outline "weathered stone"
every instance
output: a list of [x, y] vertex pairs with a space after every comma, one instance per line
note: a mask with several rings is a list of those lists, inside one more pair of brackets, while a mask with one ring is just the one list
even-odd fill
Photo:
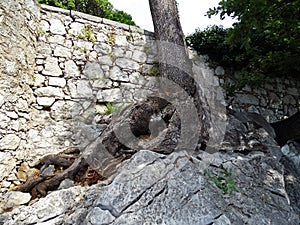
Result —
[[117, 81], [119, 81], [128, 82], [129, 80], [129, 79], [128, 75], [121, 71], [119, 67], [115, 66], [114, 66], [110, 72], [110, 79]]
[[64, 67], [65, 77], [67, 78], [78, 77], [80, 74], [78, 67], [74, 61], [72, 60], [70, 60], [65, 62], [65, 69]]
[[117, 35], [115, 38], [115, 44], [118, 46], [127, 46], [128, 44], [128, 42], [126, 36], [121, 36]]
[[103, 79], [104, 78], [104, 74], [101, 68], [101, 65], [99, 63], [95, 62], [87, 62], [84, 69], [83, 74], [89, 78], [91, 80]]
[[94, 49], [97, 53], [106, 54], [110, 53], [112, 50], [111, 46], [105, 43], [99, 42], [101, 43], [97, 43], [94, 47]]
[[42, 70], [42, 74], [52, 76], [58, 76], [62, 75], [62, 72], [58, 64], [58, 59], [54, 57], [47, 57], [45, 61], [45, 67], [43, 71]]
[[37, 89], [36, 89], [34, 93], [39, 97], [63, 97], [64, 95], [63, 91], [60, 88], [48, 86], [49, 87], [41, 87]]
[[61, 87], [65, 87], [66, 83], [66, 80], [63, 78], [53, 77], [49, 77], [49, 83], [47, 83], [51, 86]]
[[72, 101], [57, 101], [52, 105], [50, 114], [53, 119], [57, 121], [66, 120], [74, 118], [79, 115], [82, 109], [81, 105]]
[[64, 25], [61, 20], [53, 18], [49, 20], [50, 24], [50, 32], [54, 34], [57, 34], [62, 35], [66, 34], [65, 26]]
[[1, 140], [0, 138], [0, 150], [16, 150], [18, 147], [20, 143], [21, 139], [17, 135], [13, 134], [9, 134], [5, 135]]
[[110, 56], [106, 55], [108, 56], [102, 56], [98, 58], [100, 64], [107, 65], [111, 66], [113, 64], [113, 60]]
[[119, 58], [117, 59], [116, 60], [116, 65], [117, 65], [122, 68], [125, 69], [134, 70], [138, 70], [139, 68], [139, 64], [136, 62], [132, 60], [125, 58]]
[[237, 94], [236, 96], [237, 102], [239, 102], [243, 104], [259, 105], [259, 99], [253, 95], [247, 94]]
[[50, 107], [55, 101], [55, 98], [51, 97], [37, 97], [37, 103], [42, 106], [46, 107]]
[[120, 90], [121, 89], [115, 88], [114, 89], [102, 90], [98, 91], [97, 96], [97, 100], [101, 102], [121, 102], [122, 100], [122, 94]]
[[141, 51], [136, 50], [133, 52], [132, 59], [140, 63], [144, 63], [146, 61], [147, 57], [146, 53]]
[[69, 59], [71, 58], [71, 54], [70, 49], [65, 47], [61, 46], [58, 45], [54, 50], [54, 56], [59, 57], [65, 57], [65, 58]]

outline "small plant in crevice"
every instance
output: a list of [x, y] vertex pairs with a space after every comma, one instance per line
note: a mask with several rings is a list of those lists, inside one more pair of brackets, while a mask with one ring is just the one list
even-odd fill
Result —
[[104, 114], [108, 115], [114, 113], [115, 111], [115, 107], [111, 102], [107, 102], [106, 107]]
[[80, 38], [84, 40], [94, 42], [92, 43], [96, 42], [96, 40], [94, 32], [91, 25], [87, 25], [83, 28], [82, 28], [81, 32], [78, 36], [78, 38]]
[[116, 34], [113, 33], [109, 35], [108, 38], [108, 43], [111, 45], [115, 45], [116, 39]]
[[46, 32], [40, 27], [39, 26], [38, 31], [39, 36], [44, 36]]
[[238, 191], [235, 180], [233, 179], [232, 174], [231, 172], [224, 168], [223, 167], [219, 173], [220, 174], [212, 174], [212, 172], [208, 170], [205, 171], [205, 173], [210, 179], [223, 193], [224, 194], [230, 194], [234, 191], [238, 192]]

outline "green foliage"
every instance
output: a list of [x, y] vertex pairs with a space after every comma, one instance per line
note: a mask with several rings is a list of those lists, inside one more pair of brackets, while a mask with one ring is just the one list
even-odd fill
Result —
[[267, 1], [257, 0], [222, 0], [217, 7], [209, 9], [208, 16], [219, 15], [222, 20], [226, 15], [234, 18], [238, 21], [229, 29], [225, 29], [214, 26], [202, 31], [198, 30], [193, 34], [187, 37], [188, 43], [200, 53], [209, 55], [213, 61], [224, 66], [233, 66], [237, 69], [241, 70], [242, 78], [241, 82], [252, 85], [262, 84], [267, 77], [282, 76], [299, 76], [300, 70], [300, 62], [299, 58], [300, 52], [300, 0], [290, 0], [286, 1], [282, 0]]
[[106, 105], [105, 115], [106, 114], [108, 115], [114, 113], [116, 109], [114, 105], [110, 102], [109, 101]]
[[223, 167], [219, 175], [212, 175], [212, 172], [210, 171], [206, 171], [206, 175], [210, 178], [210, 180], [214, 182], [217, 187], [221, 190], [222, 190], [223, 194], [230, 194], [234, 191], [238, 191], [237, 186], [236, 188], [236, 183], [233, 178], [232, 175], [232, 173], [228, 171], [224, 168]]
[[113, 20], [119, 22], [131, 25], [136, 25], [132, 19], [131, 15], [128, 14], [123, 11], [118, 10], [114, 8], [112, 4], [107, 0], [38, 0], [39, 3], [59, 7], [61, 8], [74, 10], [93, 15]]

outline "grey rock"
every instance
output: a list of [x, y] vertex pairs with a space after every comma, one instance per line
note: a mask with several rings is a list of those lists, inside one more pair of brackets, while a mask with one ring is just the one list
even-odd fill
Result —
[[0, 202], [0, 213], [2, 213], [6, 210], [11, 209], [9, 208], [14, 208], [17, 206], [19, 206], [25, 204], [29, 202], [31, 198], [31, 196], [29, 193], [25, 193], [17, 191], [10, 191], [12, 192], [8, 192], [4, 195], [0, 197], [1, 201]]
[[98, 91], [97, 96], [97, 100], [105, 102], [121, 102], [122, 100], [122, 94], [120, 89], [118, 88], [113, 88], [115, 89], [102, 90]]
[[138, 70], [139, 68], [139, 64], [136, 62], [132, 60], [125, 58], [119, 58], [117, 59], [116, 60], [116, 65], [117, 65], [122, 68], [125, 69], [134, 70]]
[[49, 87], [41, 87], [35, 90], [35, 94], [39, 97], [63, 97], [64, 95], [63, 91], [62, 90], [62, 89], [55, 87], [47, 86]]
[[146, 61], [147, 57], [146, 53], [141, 51], [136, 50], [133, 52], [132, 59], [140, 63], [144, 63]]
[[219, 66], [217, 66], [215, 70], [215, 74], [218, 76], [221, 76], [225, 74], [225, 71], [223, 67]]
[[60, 183], [60, 184], [58, 188], [58, 190], [65, 189], [67, 189], [71, 187], [74, 187], [74, 181], [70, 179], [66, 179], [64, 180]]
[[[0, 217], [6, 225], [21, 223], [25, 224], [41, 222], [56, 218], [59, 224], [128, 224], [132, 225], [139, 224], [196, 224], [235, 224], [265, 224], [280, 225], [284, 224], [299, 225], [299, 217], [289, 205], [283, 181], [283, 168], [279, 162], [268, 156], [255, 154], [246, 156], [216, 153], [212, 155], [204, 152], [200, 152], [194, 156], [184, 151], [173, 153], [167, 156], [148, 151], [139, 151], [130, 159], [124, 162], [110, 185], [97, 184], [88, 188], [80, 187], [74, 187], [53, 192], [32, 205], [15, 209], [11, 212], [2, 214]], [[238, 191], [225, 194], [213, 183], [213, 178], [224, 177], [224, 170], [229, 171]]]
[[104, 74], [100, 64], [96, 62], [87, 62], [84, 69], [83, 74], [89, 78], [91, 80], [103, 79], [104, 78]]
[[247, 94], [237, 94], [236, 97], [237, 102], [239, 102], [243, 104], [258, 105], [259, 105], [259, 99], [253, 95]]
[[68, 78], [78, 77], [80, 74], [78, 67], [76, 64], [73, 60], [69, 60], [65, 62], [65, 67], [64, 69], [65, 73], [65, 77]]
[[78, 103], [71, 101], [57, 101], [52, 105], [50, 114], [53, 119], [57, 121], [66, 120], [74, 118], [79, 115], [82, 110], [82, 107]]
[[129, 78], [127, 74], [126, 74], [122, 71], [121, 71], [119, 67], [115, 66], [111, 69], [110, 73], [110, 77], [112, 80], [119, 81], [128, 82], [129, 80]]

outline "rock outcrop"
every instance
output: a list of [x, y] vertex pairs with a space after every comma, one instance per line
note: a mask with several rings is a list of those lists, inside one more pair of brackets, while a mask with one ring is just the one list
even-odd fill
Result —
[[260, 152], [254, 152], [249, 155], [221, 153], [209, 154], [204, 152], [192, 153], [184, 151], [164, 155], [144, 150], [137, 153], [130, 159], [125, 162], [110, 184], [99, 184], [89, 187], [76, 187], [55, 191], [29, 206], [22, 206], [0, 216], [0, 224], [8, 225], [23, 224], [102, 224], [193, 224], [197, 225], [218, 224], [247, 224], [298, 225], [300, 220], [298, 215], [289, 204], [289, 198], [285, 188], [283, 167], [276, 158], [268, 156]]

